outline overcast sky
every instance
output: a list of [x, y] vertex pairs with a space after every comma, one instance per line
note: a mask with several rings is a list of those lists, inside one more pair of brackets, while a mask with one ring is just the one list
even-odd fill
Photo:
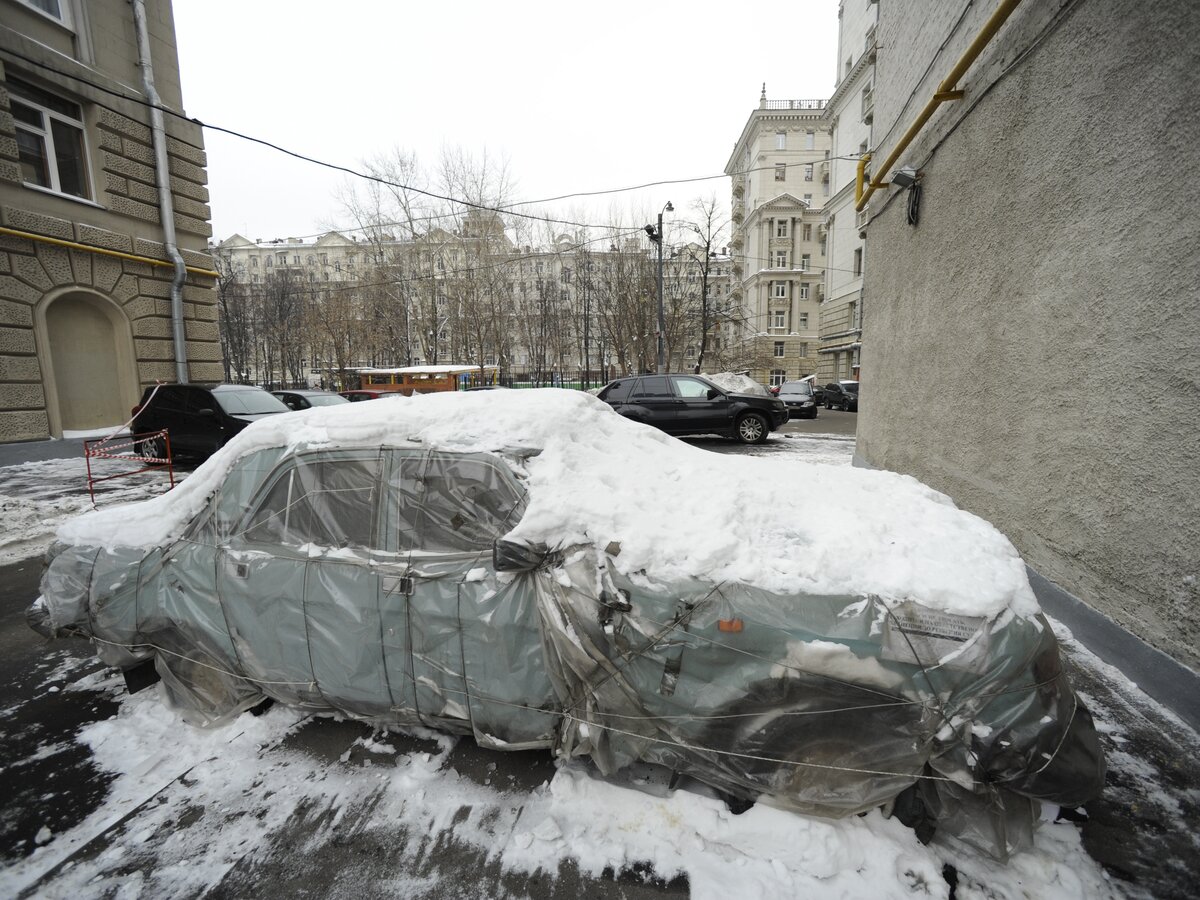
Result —
[[[187, 114], [332, 163], [358, 169], [362, 160], [396, 147], [415, 152], [421, 164], [434, 167], [444, 145], [507, 158], [519, 199], [528, 200], [677, 179], [720, 175], [750, 112], [756, 107], [763, 81], [770, 99], [825, 98], [832, 92], [836, 74], [837, 0], [806, 0], [789, 4], [757, 2], [714, 4], [611, 0], [603, 4], [535, 2], [430, 2], [175, 0], [174, 7], [185, 108]], [[211, 130], [205, 130], [214, 232], [217, 241], [237, 232], [252, 239], [308, 235], [349, 222], [334, 195], [346, 176]], [[584, 214], [588, 221], [607, 222], [612, 210], [637, 213], [713, 193], [727, 202], [730, 183], [724, 178], [551, 205], [554, 215]]]

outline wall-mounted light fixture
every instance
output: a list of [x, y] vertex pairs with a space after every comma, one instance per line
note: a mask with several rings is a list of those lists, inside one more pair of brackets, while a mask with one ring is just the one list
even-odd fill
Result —
[[891, 173], [890, 180], [891, 185], [902, 189], [910, 187], [915, 184], [919, 176], [916, 170], [910, 167], [904, 167]]

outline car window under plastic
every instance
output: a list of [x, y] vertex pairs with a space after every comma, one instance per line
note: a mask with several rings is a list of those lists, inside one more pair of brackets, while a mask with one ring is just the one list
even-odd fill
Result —
[[437, 553], [474, 552], [489, 549], [492, 542], [506, 533], [518, 522], [524, 509], [524, 496], [513, 484], [510, 476], [488, 457], [476, 454], [420, 453], [396, 452], [387, 483], [388, 550]]
[[324, 459], [317, 457], [301, 457], [272, 486], [247, 525], [244, 538], [250, 542], [298, 547], [310, 544], [322, 547], [342, 548], [346, 547], [369, 548], [375, 546], [374, 532], [382, 466], [381, 458]]

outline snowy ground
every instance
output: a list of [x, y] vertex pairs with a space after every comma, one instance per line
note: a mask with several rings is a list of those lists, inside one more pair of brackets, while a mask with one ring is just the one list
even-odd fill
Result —
[[[52, 897], [174, 897], [279, 894], [430, 896], [689, 895], [693, 897], [949, 897], [944, 865], [957, 870], [957, 898], [1108, 897], [1123, 893], [1085, 850], [1076, 825], [1048, 824], [1038, 831], [1036, 847], [1001, 866], [981, 858], [923, 846], [907, 828], [876, 813], [840, 821], [808, 818], [759, 806], [733, 817], [721, 801], [690, 790], [667, 793], [635, 775], [621, 785], [602, 780], [582, 764], [554, 765], [545, 754], [503, 754], [477, 749], [472, 742], [409, 729], [374, 732], [358, 723], [315, 717], [276, 706], [260, 717], [244, 715], [224, 728], [204, 732], [182, 725], [152, 689], [128, 696], [118, 675], [99, 668], [82, 645], [70, 652], [48, 650], [33, 694], [102, 698], [116, 714], [85, 725], [69, 739], [38, 746], [26, 760], [0, 760], [1, 771], [83, 748], [106, 791], [91, 813], [59, 831], [44, 825], [26, 846], [0, 847], [0, 895]], [[80, 460], [0, 467], [0, 560], [34, 556], [48, 543], [58, 522], [90, 506]], [[1189, 785], [1165, 784], [1157, 767], [1122, 748], [1126, 714], [1111, 697], [1093, 706], [1116, 753], [1111, 766], [1180, 818], [1193, 812], [1197, 794]], [[839, 436], [777, 436], [751, 454], [848, 466], [854, 442]], [[1072, 643], [1064, 632], [1072, 659], [1121, 697], [1137, 696], [1141, 715], [1166, 716], [1129, 684]], [[118, 480], [99, 500], [99, 506], [161, 493], [166, 478], [147, 474], [134, 481]], [[1194, 734], [1181, 726], [1185, 752], [1200, 757]], [[10, 698], [0, 712], [0, 731], [17, 712]], [[697, 442], [711, 450], [743, 452], [730, 442]], [[62, 803], [48, 784], [44, 802]]]

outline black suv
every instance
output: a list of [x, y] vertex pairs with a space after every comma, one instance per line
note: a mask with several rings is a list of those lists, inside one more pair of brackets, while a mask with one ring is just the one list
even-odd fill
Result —
[[723, 390], [707, 379], [692, 375], [645, 375], [617, 379], [602, 389], [597, 395], [622, 415], [676, 435], [687, 435], [719, 433], [731, 435], [744, 443], [763, 443], [770, 433], [788, 421], [788, 410], [784, 402], [766, 394], [731, 393]]
[[859, 381], [845, 380], [839, 382], [827, 384], [824, 389], [824, 404], [827, 409], [840, 409], [844, 411], [857, 411], [859, 396]]
[[[208, 457], [252, 422], [265, 416], [290, 411], [281, 401], [260, 388], [243, 385], [163, 384], [145, 389], [141, 402], [133, 411], [132, 432], [138, 434], [167, 430], [173, 454]], [[143, 455], [162, 458], [166, 452], [159, 438], [138, 442], [138, 451]]]
[[806, 418], [815, 419], [818, 414], [818, 403], [815, 397], [811, 383], [807, 381], [788, 381], [781, 385], [778, 396], [786, 405], [790, 416], [794, 418]]

